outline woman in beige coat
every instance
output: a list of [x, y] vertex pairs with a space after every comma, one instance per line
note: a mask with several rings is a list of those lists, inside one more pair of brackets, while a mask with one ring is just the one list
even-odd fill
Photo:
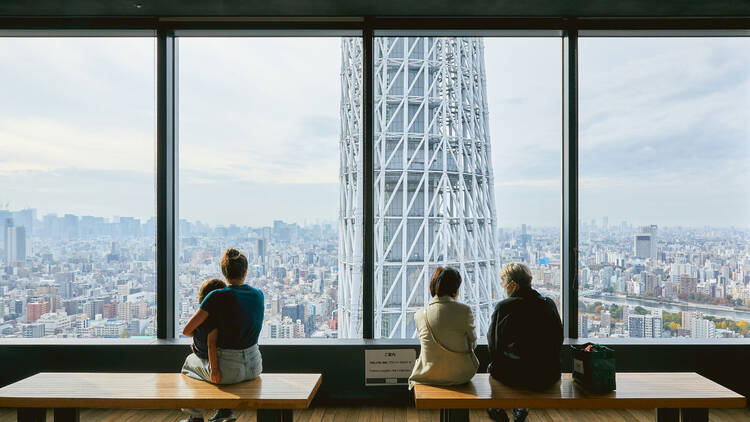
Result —
[[415, 384], [450, 385], [461, 384], [470, 381], [478, 367], [478, 361], [474, 353], [476, 342], [475, 326], [472, 312], [469, 306], [456, 301], [461, 283], [461, 274], [451, 267], [438, 267], [433, 274], [430, 284], [430, 292], [433, 297], [429, 304], [415, 313], [414, 317], [421, 346], [421, 350], [409, 380], [410, 390]]

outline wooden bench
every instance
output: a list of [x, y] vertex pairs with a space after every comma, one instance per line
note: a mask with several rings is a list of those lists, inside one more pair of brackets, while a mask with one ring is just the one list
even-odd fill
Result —
[[571, 374], [565, 373], [556, 385], [543, 392], [524, 391], [508, 387], [493, 379], [487, 374], [476, 374], [470, 383], [454, 386], [438, 386], [416, 385], [414, 389], [416, 409], [441, 409], [441, 422], [469, 422], [469, 409], [502, 408], [532, 408], [581, 409], [654, 408], [656, 422], [685, 422], [708, 422], [708, 408], [742, 408], [747, 405], [744, 397], [695, 373], [620, 373], [616, 375], [617, 390], [606, 394], [588, 393], [573, 381]]
[[45, 421], [46, 409], [53, 408], [56, 422], [79, 422], [79, 408], [148, 409], [172, 409], [185, 408], [208, 409], [226, 408], [233, 409], [257, 409], [257, 421], [262, 422], [292, 422], [292, 409], [307, 409], [321, 382], [321, 374], [276, 374], [264, 373], [257, 379], [233, 385], [215, 385], [194, 379], [178, 373], [40, 373], [0, 389], [0, 407], [16, 407], [18, 422], [30, 422]]

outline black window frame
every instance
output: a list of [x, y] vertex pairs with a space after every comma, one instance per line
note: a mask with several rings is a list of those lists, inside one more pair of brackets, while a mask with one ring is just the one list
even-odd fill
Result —
[[[156, 76], [157, 164], [156, 168], [157, 206], [157, 342], [175, 340], [175, 287], [178, 208], [177, 60], [176, 38], [184, 36], [326, 36], [346, 34], [361, 37], [363, 44], [363, 201], [363, 339], [368, 344], [414, 344], [412, 340], [373, 340], [374, 305], [373, 290], [374, 253], [373, 130], [373, 39], [377, 33], [412, 31], [421, 35], [438, 35], [442, 33], [481, 36], [519, 36], [559, 34], [562, 44], [562, 176], [562, 267], [561, 294], [566, 342], [576, 343], [578, 335], [578, 110], [578, 36], [633, 36], [694, 37], [750, 36], [750, 17], [626, 18], [593, 18], [559, 17], [544, 18], [450, 17], [390, 17], [356, 16], [341, 18], [180, 18], [136, 17], [128, 18], [32, 17], [0, 17], [0, 37], [27, 36], [49, 37], [106, 36], [125, 36], [133, 30], [148, 31], [156, 38]], [[638, 340], [627, 344], [666, 344], [675, 342], [666, 338], [664, 342]], [[750, 344], [749, 339], [731, 339], [726, 344]], [[332, 339], [330, 345], [352, 343], [344, 339]], [[704, 344], [706, 341], [691, 341], [684, 344]], [[304, 343], [305, 338], [284, 344]], [[713, 339], [715, 344], [724, 344], [723, 339]], [[35, 344], [31, 338], [26, 344]]]

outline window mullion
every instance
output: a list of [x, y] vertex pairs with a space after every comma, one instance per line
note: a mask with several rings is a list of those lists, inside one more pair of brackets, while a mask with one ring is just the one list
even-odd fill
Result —
[[374, 129], [374, 112], [373, 95], [374, 91], [373, 66], [373, 54], [374, 42], [372, 22], [371, 18], [365, 18], [362, 41], [363, 45], [362, 54], [362, 119], [363, 123], [362, 150], [362, 173], [361, 177], [363, 193], [363, 231], [362, 296], [362, 305], [363, 339], [372, 339], [374, 335], [374, 248], [375, 243], [374, 232], [374, 168], [373, 161]]
[[157, 36], [157, 190], [157, 234], [156, 238], [157, 258], [157, 337], [161, 339], [175, 338], [175, 260], [177, 228], [177, 191], [176, 106], [176, 39], [172, 31], [159, 30]]
[[563, 206], [562, 215], [562, 252], [563, 260], [562, 264], [563, 278], [561, 285], [562, 309], [564, 316], [564, 326], [565, 336], [573, 339], [578, 338], [578, 253], [578, 96], [578, 64], [577, 60], [578, 30], [568, 30], [563, 35], [563, 58], [562, 62], [563, 104], [563, 145], [562, 168], [563, 191], [562, 202]]

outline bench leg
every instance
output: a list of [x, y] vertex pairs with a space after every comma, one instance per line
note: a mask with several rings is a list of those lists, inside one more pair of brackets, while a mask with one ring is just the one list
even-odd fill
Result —
[[46, 422], [46, 417], [47, 409], [43, 408], [17, 408], [17, 422]]
[[440, 409], [440, 422], [468, 422], [470, 421], [468, 409]]
[[278, 410], [274, 409], [257, 409], [257, 422], [293, 422], [293, 411], [290, 409], [282, 409]]
[[680, 422], [680, 409], [670, 408], [660, 408], [655, 410], [655, 422]]
[[80, 413], [78, 408], [54, 408], [54, 422], [80, 422]]
[[682, 422], [709, 422], [709, 410], [706, 408], [683, 408], [681, 410]]

